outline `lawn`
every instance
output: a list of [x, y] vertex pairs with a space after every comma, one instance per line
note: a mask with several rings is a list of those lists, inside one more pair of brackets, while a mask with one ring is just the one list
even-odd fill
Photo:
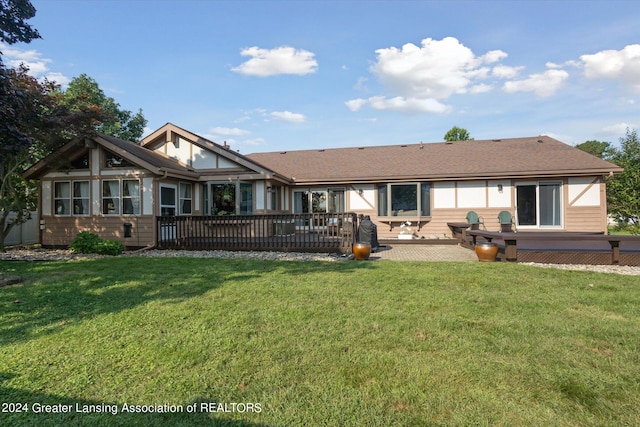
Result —
[[638, 277], [539, 268], [505, 263], [306, 262], [204, 259], [117, 258], [62, 262], [0, 262], [0, 272], [25, 277], [25, 283], [0, 288], [0, 425], [20, 426], [97, 425], [360, 426], [527, 426], [532, 425], [569, 426], [640, 425], [640, 285]]

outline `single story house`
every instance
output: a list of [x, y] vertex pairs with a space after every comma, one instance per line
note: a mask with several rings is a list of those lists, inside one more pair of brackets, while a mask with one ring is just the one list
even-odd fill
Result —
[[103, 135], [81, 141], [73, 141], [26, 171], [25, 178], [40, 180], [40, 213], [41, 244], [48, 246], [67, 246], [79, 231], [92, 231], [105, 238], [121, 240], [129, 246], [149, 246], [157, 241], [156, 216], [254, 215], [280, 213], [353, 212], [372, 217], [380, 238], [396, 238], [403, 223], [411, 222], [412, 231], [419, 238], [441, 238], [452, 235], [447, 222], [464, 221], [468, 211], [476, 211], [488, 230], [499, 230], [498, 214], [502, 211], [511, 212], [516, 230], [603, 232], [607, 231], [606, 179], [623, 170], [617, 166], [547, 136], [504, 139], [284, 151], [245, 155], [169, 123], [146, 137], [138, 144]]

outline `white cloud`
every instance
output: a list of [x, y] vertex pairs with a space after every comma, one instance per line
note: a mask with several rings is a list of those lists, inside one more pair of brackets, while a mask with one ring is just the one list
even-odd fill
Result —
[[270, 115], [274, 118], [279, 120], [288, 122], [293, 123], [302, 123], [306, 121], [306, 117], [302, 114], [297, 113], [293, 113], [289, 111], [284, 111], [280, 112], [271, 112]]
[[488, 52], [480, 57], [480, 62], [483, 63], [488, 63], [488, 64], [500, 61], [508, 56], [508, 54], [500, 50], [493, 50]]
[[492, 68], [486, 65], [496, 63], [508, 56], [504, 51], [492, 50], [478, 57], [468, 48], [452, 37], [447, 37], [441, 40], [427, 38], [422, 41], [420, 46], [410, 43], [405, 44], [401, 48], [391, 47], [376, 50], [377, 60], [370, 70], [390, 92], [390, 96], [376, 96], [365, 99], [351, 99], [344, 104], [354, 112], [367, 105], [373, 109], [438, 113], [448, 112], [452, 109], [441, 101], [455, 94], [488, 92], [493, 89], [493, 85], [477, 82], [489, 78], [492, 74]]
[[625, 135], [628, 128], [629, 129], [633, 129], [639, 127], [635, 124], [631, 124], [623, 122], [621, 123], [613, 124], [609, 126], [604, 127], [598, 134], [601, 136], [611, 137], [616, 136]]
[[0, 43], [0, 50], [6, 59], [6, 64], [11, 67], [17, 68], [22, 64], [28, 68], [28, 75], [40, 80], [45, 78], [51, 82], [54, 82], [65, 88], [71, 80], [59, 72], [54, 72], [50, 71], [49, 66], [53, 61], [47, 58], [43, 58], [42, 54], [35, 50], [23, 50], [12, 48]]
[[586, 77], [590, 79], [604, 78], [605, 79], [619, 80], [632, 87], [636, 90], [640, 90], [640, 44], [633, 44], [625, 47], [621, 50], [606, 50], [593, 54], [579, 56], [584, 64], [584, 72]]
[[221, 136], [242, 136], [246, 135], [250, 133], [249, 131], [238, 128], [219, 127], [215, 127], [210, 130], [210, 134]]
[[356, 99], [345, 102], [346, 106], [352, 111], [358, 111], [362, 106], [367, 105], [376, 110], [389, 110], [405, 112], [415, 112], [444, 113], [449, 112], [451, 108], [437, 100], [428, 98], [423, 99], [417, 98], [407, 98], [399, 96], [391, 98], [380, 96], [375, 96], [367, 99]]
[[508, 93], [525, 92], [534, 92], [537, 96], [544, 97], [548, 97], [554, 94], [558, 89], [562, 87], [569, 75], [565, 70], [549, 69], [543, 73], [531, 74], [527, 79], [514, 81], [505, 82], [503, 86], [504, 91]]
[[469, 93], [474, 94], [485, 93], [489, 92], [493, 89], [492, 85], [483, 84], [479, 84], [473, 86], [469, 88]]
[[44, 76], [48, 81], [57, 83], [59, 85], [63, 88], [69, 87], [68, 86], [69, 82], [70, 84], [71, 79], [58, 72], [51, 72], [49, 73], [48, 73]]
[[318, 65], [312, 52], [287, 46], [284, 46], [272, 49], [263, 49], [255, 46], [241, 50], [241, 55], [250, 57], [252, 58], [237, 67], [230, 69], [241, 74], [263, 77], [284, 74], [304, 75], [316, 72]]
[[356, 90], [365, 91], [365, 92], [369, 90], [368, 89], [366, 85], [366, 83], [368, 80], [368, 78], [364, 77], [359, 77], [354, 87]]
[[253, 146], [257, 146], [266, 144], [266, 140], [262, 138], [257, 138], [253, 139], [243, 140], [242, 143], [244, 145]]
[[501, 79], [510, 79], [516, 77], [520, 71], [525, 68], [523, 66], [511, 67], [513, 66], [498, 65], [492, 69], [492, 76]]
[[355, 112], [356, 111], [360, 110], [363, 106], [367, 104], [367, 100], [363, 99], [354, 99], [352, 100], [346, 101], [345, 104], [350, 110]]

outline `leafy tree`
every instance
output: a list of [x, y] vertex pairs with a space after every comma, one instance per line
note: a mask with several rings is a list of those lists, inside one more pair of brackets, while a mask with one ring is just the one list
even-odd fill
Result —
[[620, 139], [620, 149], [614, 149], [611, 157], [611, 161], [624, 169], [624, 172], [613, 177], [607, 182], [607, 189], [608, 209], [611, 214], [632, 225], [636, 233], [640, 231], [640, 141], [638, 138], [637, 130], [631, 130], [627, 129], [626, 136]]
[[99, 132], [125, 140], [132, 141], [139, 141], [143, 134], [147, 121], [144, 117], [140, 109], [135, 115], [130, 111], [121, 109], [119, 104], [111, 97], [107, 97], [99, 87], [96, 81], [85, 74], [81, 74], [80, 76], [72, 79], [66, 91], [63, 99], [63, 103], [68, 104], [74, 103], [82, 106], [98, 106], [105, 114], [105, 118], [97, 128]]
[[[94, 135], [96, 125], [102, 120], [102, 112], [98, 107], [61, 103], [62, 95], [55, 84], [47, 81], [41, 83], [27, 73], [28, 69], [22, 66], [17, 69], [9, 69], [0, 64], [0, 157], [0, 251], [4, 250], [4, 241], [14, 225], [24, 222], [30, 218], [30, 211], [34, 210], [37, 203], [36, 183], [26, 181], [20, 176], [27, 167], [75, 137], [79, 138]], [[10, 212], [15, 212], [17, 217], [8, 220]]]
[[576, 148], [598, 157], [606, 160], [610, 159], [613, 153], [613, 148], [609, 142], [606, 142], [594, 140], [590, 140], [583, 143], [576, 145]]
[[[101, 122], [103, 112], [94, 106], [78, 105], [74, 102], [66, 104], [61, 102], [61, 95], [55, 84], [46, 81], [41, 83], [27, 74], [27, 68], [23, 66], [15, 69], [5, 67], [0, 53], [0, 251], [4, 251], [4, 241], [13, 226], [29, 219], [31, 210], [35, 208], [37, 201], [36, 184], [24, 180], [21, 174], [28, 165], [38, 160], [73, 137], [87, 136], [95, 132], [95, 126]], [[28, 43], [32, 40], [41, 37], [26, 21], [34, 16], [36, 11], [29, 0], [0, 0], [0, 41], [9, 44], [20, 42]], [[8, 220], [10, 212], [15, 212], [17, 217]]]
[[0, 41], [10, 45], [19, 42], [29, 43], [31, 40], [41, 38], [40, 34], [25, 21], [32, 18], [36, 15], [36, 10], [29, 0], [0, 0]]
[[474, 140], [470, 136], [469, 132], [466, 129], [453, 126], [444, 136], [445, 141], [451, 141], [449, 142], [458, 141], [465, 141]]

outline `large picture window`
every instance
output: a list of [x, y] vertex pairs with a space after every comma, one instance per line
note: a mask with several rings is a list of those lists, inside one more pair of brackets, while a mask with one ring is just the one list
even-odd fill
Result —
[[315, 190], [294, 191], [293, 196], [293, 203], [294, 213], [322, 213], [345, 212], [345, 193], [343, 189], [313, 189]]
[[378, 195], [378, 216], [385, 217], [397, 216], [400, 217], [427, 217], [431, 215], [431, 209], [430, 195], [431, 185], [428, 183], [404, 183], [400, 184], [382, 184], [377, 187]]
[[228, 182], [226, 183], [207, 183], [204, 187], [205, 214], [214, 215], [237, 215], [235, 214], [248, 215], [253, 214], [253, 183]]
[[104, 180], [102, 184], [102, 211], [103, 215], [140, 215], [140, 185], [138, 180]]

